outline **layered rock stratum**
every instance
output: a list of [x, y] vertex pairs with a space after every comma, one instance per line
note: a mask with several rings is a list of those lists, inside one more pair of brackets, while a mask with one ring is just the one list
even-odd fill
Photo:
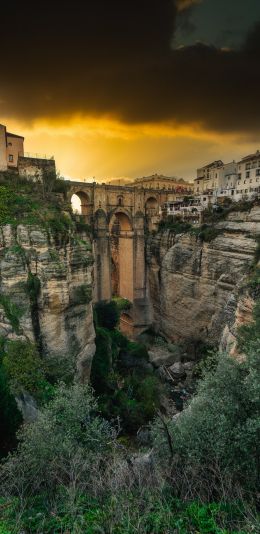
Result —
[[235, 342], [237, 329], [240, 325], [251, 321], [254, 301], [245, 288], [247, 279], [258, 245], [257, 241], [260, 234], [260, 207], [258, 206], [247, 212], [231, 212], [225, 220], [218, 223], [215, 228], [219, 233], [211, 242], [204, 242], [199, 236], [186, 233], [176, 235], [169, 230], [162, 231], [150, 237], [147, 244], [147, 260], [149, 283], [154, 325], [157, 330], [169, 340], [176, 342], [185, 340], [190, 342], [200, 340], [208, 344], [225, 348], [230, 347]]
[[[92, 358], [95, 352], [95, 337], [92, 312], [92, 273], [93, 267], [92, 246], [88, 235], [80, 236], [74, 231], [70, 230], [64, 235], [58, 235], [39, 225], [20, 225], [16, 227], [9, 225], [1, 226], [0, 234], [0, 336], [12, 340], [27, 340], [37, 343], [43, 358], [52, 358], [61, 364], [66, 360], [73, 361], [75, 369], [81, 379], [87, 379], [90, 373]], [[36, 293], [32, 291], [34, 286], [39, 288]]]

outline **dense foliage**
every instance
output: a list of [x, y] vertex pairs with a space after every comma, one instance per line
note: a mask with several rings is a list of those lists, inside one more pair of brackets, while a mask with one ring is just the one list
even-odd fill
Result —
[[16, 402], [14, 397], [10, 390], [7, 374], [5, 368], [2, 363], [2, 356], [0, 356], [0, 428], [0, 457], [4, 456], [11, 450], [12, 450], [17, 443], [16, 438], [16, 433], [18, 429], [22, 422], [22, 417], [20, 411], [18, 410]]
[[154, 430], [155, 442], [159, 456], [163, 462], [168, 461], [172, 462], [172, 477], [177, 476], [176, 473], [185, 473], [187, 484], [183, 483], [183, 492], [188, 491], [192, 494], [197, 493], [203, 498], [221, 497], [224, 491], [229, 495], [245, 491], [253, 497], [259, 488], [260, 428], [260, 337], [259, 302], [254, 309], [254, 322], [250, 325], [242, 327], [240, 333], [240, 346], [244, 351], [245, 355], [238, 360], [226, 354], [219, 354], [217, 364], [210, 366], [205, 372], [203, 378], [199, 384], [197, 393], [186, 410], [178, 417], [177, 421], [164, 421], [158, 420]]
[[95, 306], [97, 324], [96, 329], [96, 352], [92, 363], [91, 382], [96, 392], [99, 396], [99, 406], [102, 413], [106, 418], [119, 421], [121, 426], [121, 433], [135, 434], [139, 427], [147, 423], [152, 419], [159, 408], [160, 396], [162, 386], [159, 381], [153, 374], [148, 362], [148, 354], [145, 346], [128, 340], [116, 327], [119, 319], [119, 312], [117, 302], [113, 301], [109, 303], [101, 303]]
[[95, 317], [97, 326], [112, 330], [117, 326], [119, 319], [119, 310], [117, 305], [115, 301], [105, 302], [107, 301], [100, 301], [95, 306]]
[[0, 173], [0, 225], [9, 224], [15, 226], [19, 224], [40, 224], [48, 230], [66, 232], [72, 224], [70, 217], [63, 212], [63, 207], [60, 201], [59, 194], [63, 201], [66, 195], [67, 186], [65, 181], [54, 173], [44, 173], [43, 179], [36, 179], [32, 180], [24, 178], [15, 173], [8, 172], [4, 173]]

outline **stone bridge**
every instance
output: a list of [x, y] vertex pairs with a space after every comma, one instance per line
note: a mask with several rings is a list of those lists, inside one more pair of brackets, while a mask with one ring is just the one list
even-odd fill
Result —
[[172, 191], [124, 186], [115, 186], [94, 183], [76, 182], [71, 181], [68, 194], [70, 198], [75, 194], [79, 197], [81, 204], [81, 214], [87, 222], [94, 227], [94, 249], [95, 261], [94, 284], [94, 301], [111, 300], [112, 296], [120, 296], [129, 300], [132, 304], [131, 310], [121, 315], [121, 327], [125, 332], [134, 337], [151, 323], [149, 299], [145, 258], [145, 230], [155, 228], [160, 219], [161, 209], [165, 202], [175, 199]]

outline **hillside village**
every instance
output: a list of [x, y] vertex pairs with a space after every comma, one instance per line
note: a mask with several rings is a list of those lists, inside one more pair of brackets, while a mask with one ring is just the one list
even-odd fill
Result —
[[[183, 217], [199, 214], [205, 209], [227, 203], [242, 201], [251, 201], [260, 196], [260, 151], [256, 149], [256, 152], [242, 157], [240, 161], [225, 163], [221, 160], [216, 160], [197, 169], [195, 178], [187, 182], [181, 178], [169, 177], [159, 174], [144, 177], [140, 177], [126, 183], [120, 187], [157, 190], [164, 190], [171, 193], [167, 198], [167, 202], [159, 208], [159, 215], [179, 215]], [[0, 124], [0, 171], [8, 171], [18, 172], [20, 176], [35, 177], [40, 177], [43, 171], [56, 172], [56, 168], [54, 156], [25, 153], [24, 148], [24, 137], [8, 131], [6, 126]], [[115, 184], [115, 180], [102, 185]]]

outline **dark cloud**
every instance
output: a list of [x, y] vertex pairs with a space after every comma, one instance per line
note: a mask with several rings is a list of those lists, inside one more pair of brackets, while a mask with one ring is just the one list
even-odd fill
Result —
[[27, 118], [68, 116], [74, 113], [103, 114], [114, 116], [131, 123], [173, 120], [179, 123], [199, 122], [206, 127], [221, 131], [260, 131], [258, 104], [260, 75], [259, 62], [260, 25], [254, 28], [243, 49], [229, 52], [200, 44], [176, 50], [171, 48], [180, 2], [168, 0], [119, 0], [55, 1], [48, 0], [32, 4], [13, 1], [15, 19], [10, 12], [10, 6], [6, 3], [1, 9], [1, 37], [2, 45], [0, 99], [0, 114]]
[[176, 0], [177, 10], [181, 12], [188, 9], [192, 6], [202, 3], [203, 0]]

